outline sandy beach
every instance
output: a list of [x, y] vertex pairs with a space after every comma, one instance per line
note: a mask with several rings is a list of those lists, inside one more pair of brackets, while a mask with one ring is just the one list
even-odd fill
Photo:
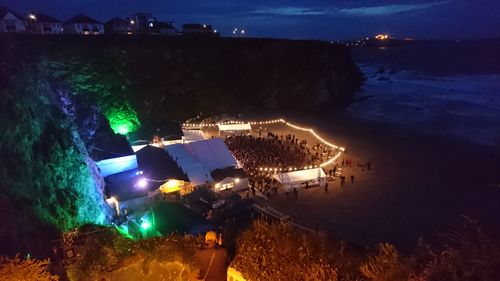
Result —
[[[373, 167], [371, 172], [354, 166], [345, 168], [344, 173], [349, 180], [350, 174], [355, 176], [355, 183], [347, 182], [343, 188], [338, 181], [330, 182], [328, 194], [318, 187], [300, 191], [298, 201], [281, 193], [267, 201], [258, 199], [259, 204], [268, 205], [291, 216], [298, 223], [314, 229], [317, 223], [320, 232], [332, 237], [350, 241], [366, 246], [370, 246], [380, 242], [391, 242], [404, 251], [413, 251], [419, 237], [423, 237], [429, 241], [439, 241], [440, 233], [449, 233], [460, 228], [463, 224], [462, 214], [478, 220], [486, 230], [499, 233], [498, 221], [500, 221], [500, 188], [494, 185], [500, 182], [494, 167], [500, 167], [499, 157], [493, 148], [482, 147], [452, 138], [436, 135], [432, 132], [418, 132], [412, 129], [353, 118], [344, 114], [334, 114], [322, 117], [290, 115], [279, 115], [300, 126], [314, 128], [321, 136], [333, 143], [348, 148], [342, 158], [351, 159], [353, 163], [371, 161]], [[269, 130], [280, 134], [286, 131], [293, 133], [290, 128], [283, 125], [269, 126]], [[304, 132], [295, 131], [301, 139]], [[269, 115], [261, 118], [279, 117], [276, 115]]]

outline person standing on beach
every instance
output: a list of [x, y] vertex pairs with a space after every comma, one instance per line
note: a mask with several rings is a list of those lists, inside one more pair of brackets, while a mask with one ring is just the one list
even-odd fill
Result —
[[354, 175], [351, 175], [350, 179], [351, 177], [351, 183], [354, 183], [354, 177], [355, 179]]
[[341, 186], [344, 186], [345, 180], [345, 176], [342, 175], [340, 178], [341, 182], [340, 183]]
[[326, 182], [324, 188], [324, 192], [327, 193], [328, 193], [328, 182]]

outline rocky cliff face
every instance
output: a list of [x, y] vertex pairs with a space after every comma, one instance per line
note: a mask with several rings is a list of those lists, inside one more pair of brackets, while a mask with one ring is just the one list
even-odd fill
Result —
[[10, 46], [2, 45], [0, 50], [2, 62], [0, 76], [0, 175], [0, 203], [2, 211], [0, 218], [0, 254], [30, 253], [43, 256], [51, 246], [50, 241], [58, 238], [58, 232], [71, 229], [85, 223], [101, 224], [106, 222], [107, 208], [103, 199], [104, 182], [91, 158], [74, 122], [58, 106], [58, 97], [51, 86], [44, 70], [39, 68], [38, 61], [28, 54], [20, 54]]
[[12, 39], [9, 43], [19, 48], [31, 47], [29, 51], [44, 59], [45, 68], [51, 77], [51, 84], [71, 89], [78, 93], [84, 93], [93, 100], [110, 122], [114, 132], [130, 132], [142, 125], [146, 127], [171, 119], [180, 120], [190, 118], [201, 112], [205, 114], [238, 113], [275, 110], [312, 111], [337, 105], [343, 105], [349, 102], [353, 93], [362, 82], [362, 74], [353, 62], [348, 49], [342, 46], [318, 41], [301, 41], [258, 39], [237, 40], [214, 38], [169, 38], [153, 36], [86, 37], [25, 37]]

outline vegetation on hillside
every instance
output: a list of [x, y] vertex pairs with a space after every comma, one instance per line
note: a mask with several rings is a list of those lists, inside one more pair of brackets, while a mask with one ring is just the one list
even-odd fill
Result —
[[268, 223], [258, 219], [251, 228], [243, 233], [238, 239], [236, 255], [231, 265], [238, 269], [249, 280], [334, 280], [353, 281], [357, 280], [384, 281], [484, 281], [495, 280], [500, 273], [500, 240], [490, 238], [474, 221], [467, 221], [464, 229], [446, 236], [443, 247], [435, 247], [420, 241], [415, 255], [409, 257], [400, 255], [395, 246], [385, 243], [380, 244], [374, 251], [367, 249], [361, 252], [344, 243], [331, 241], [302, 233], [295, 230], [285, 223]]
[[59, 277], [50, 273], [49, 270], [49, 260], [23, 259], [18, 256], [12, 259], [8, 259], [2, 264], [0, 264], [0, 281], [28, 281], [26, 280], [35, 281], [58, 281]]
[[[475, 222], [468, 221], [463, 229], [446, 237], [444, 246], [436, 247], [420, 241], [416, 252], [411, 256], [402, 256], [393, 245], [385, 243], [378, 245], [376, 249], [364, 249], [339, 241], [334, 241], [301, 232], [284, 222], [273, 224], [260, 219], [253, 222], [252, 227], [239, 234], [235, 242], [236, 252], [229, 265], [240, 271], [247, 280], [303, 280], [320, 281], [324, 280], [353, 281], [494, 281], [500, 273], [500, 242], [486, 235]], [[196, 269], [195, 251], [203, 246], [203, 237], [175, 234], [144, 240], [134, 241], [121, 236], [113, 228], [90, 228], [86, 227], [86, 231], [94, 234], [75, 237], [80, 255], [67, 265], [69, 280], [93, 280], [97, 278], [113, 276], [113, 272], [124, 271], [125, 273], [139, 270], [144, 274], [157, 274], [148, 270], [152, 261], [176, 266], [169, 267], [173, 276], [187, 281]], [[47, 262], [23, 261], [17, 258], [0, 268], [0, 280], [4, 280], [12, 266], [34, 264], [43, 270], [32, 270], [42, 276], [47, 276], [46, 270]], [[19, 267], [32, 268], [24, 265]]]

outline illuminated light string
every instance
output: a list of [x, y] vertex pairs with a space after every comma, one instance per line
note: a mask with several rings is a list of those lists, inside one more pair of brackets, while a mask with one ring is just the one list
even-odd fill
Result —
[[[263, 125], [270, 124], [283, 123], [290, 127], [298, 130], [310, 132], [314, 137], [324, 144], [332, 148], [341, 150], [334, 157], [320, 164], [319, 166], [323, 167], [333, 163], [337, 159], [340, 157], [341, 153], [345, 151], [345, 147], [340, 147], [329, 142], [324, 139], [320, 136], [311, 128], [307, 128], [298, 126], [292, 123], [288, 122], [284, 119], [281, 118], [279, 119], [263, 121], [252, 121], [248, 122], [236, 121], [233, 120], [220, 123], [184, 123], [182, 126], [187, 128], [192, 127], [213, 127], [221, 125], [239, 124], [243, 124], [248, 123], [251, 125]], [[277, 169], [287, 169], [283, 168], [259, 168], [262, 169], [266, 169], [273, 170], [277, 171]], [[295, 170], [297, 168], [292, 168]], [[307, 167], [304, 168], [307, 169]]]
[[168, 179], [158, 180], [154, 179], [142, 178], [143, 179], [150, 182], [161, 182], [159, 183], [163, 182], [167, 182], [171, 180], [175, 180], [173, 179]]

